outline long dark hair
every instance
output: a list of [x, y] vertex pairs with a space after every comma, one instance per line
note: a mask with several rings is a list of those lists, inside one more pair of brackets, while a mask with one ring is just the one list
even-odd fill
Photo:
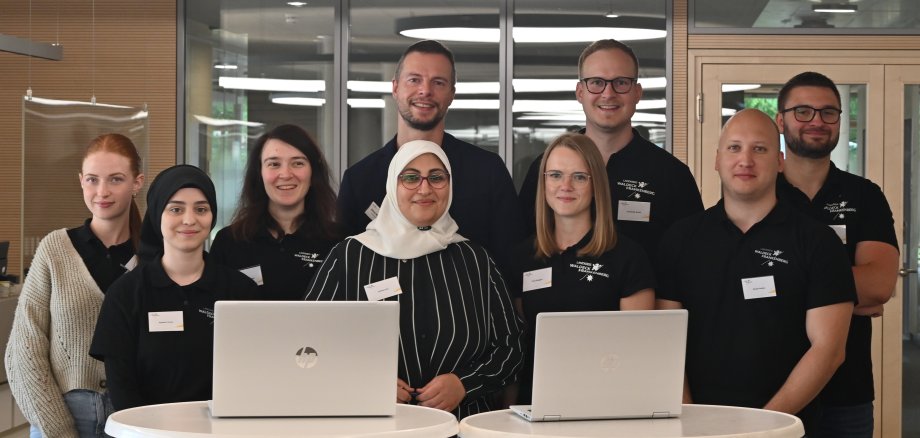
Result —
[[282, 237], [285, 232], [270, 214], [268, 209], [269, 201], [261, 174], [261, 157], [264, 147], [268, 140], [275, 139], [282, 141], [301, 151], [307, 158], [310, 164], [312, 173], [309, 190], [304, 200], [304, 212], [295, 222], [295, 234], [308, 238], [335, 240], [339, 237], [335, 219], [336, 198], [332, 188], [329, 167], [318, 145], [306, 131], [296, 125], [284, 124], [259, 137], [254, 146], [249, 152], [240, 201], [229, 229], [236, 240], [251, 241], [261, 229], [267, 229]]
[[[85, 151], [83, 157], [83, 162], [92, 154], [98, 152], [108, 152], [120, 155], [128, 159], [131, 172], [132, 182], [134, 178], [141, 174], [141, 159], [134, 143], [127, 137], [121, 134], [115, 133], [109, 133], [98, 136], [91, 141]], [[135, 252], [139, 247], [142, 221], [136, 199], [132, 198], [130, 206], [129, 217], [129, 227], [130, 239]]]

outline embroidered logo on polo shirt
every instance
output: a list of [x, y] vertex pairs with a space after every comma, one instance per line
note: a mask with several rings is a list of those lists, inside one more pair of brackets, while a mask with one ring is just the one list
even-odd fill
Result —
[[824, 210], [828, 212], [836, 219], [845, 219], [847, 213], [855, 213], [857, 210], [854, 208], [849, 206], [848, 201], [841, 201], [834, 203], [828, 203], [824, 205]]
[[753, 251], [760, 256], [763, 261], [760, 266], [774, 266], [777, 261], [784, 264], [789, 264], [788, 260], [780, 257], [784, 252], [781, 250], [775, 250], [767, 248], [763, 248]]
[[606, 278], [610, 277], [609, 273], [603, 272], [600, 270], [605, 266], [603, 264], [578, 261], [569, 265], [578, 272], [584, 274], [580, 279], [585, 281], [592, 282], [596, 276], [600, 276]]
[[628, 197], [629, 199], [636, 200], [640, 200], [655, 196], [655, 191], [650, 190], [648, 182], [625, 179], [616, 182], [617, 185], [632, 192]]
[[212, 320], [214, 319], [214, 313], [213, 309], [209, 308], [199, 308], [197, 312]]
[[294, 256], [304, 262], [304, 267], [308, 267], [312, 268], [317, 264], [322, 264], [324, 260], [318, 257], [321, 255], [317, 253], [297, 252]]

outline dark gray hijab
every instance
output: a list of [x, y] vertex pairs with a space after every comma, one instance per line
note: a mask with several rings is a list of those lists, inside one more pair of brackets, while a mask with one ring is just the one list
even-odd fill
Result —
[[[212, 181], [206, 173], [197, 167], [189, 165], [177, 165], [166, 169], [158, 174], [149, 188], [147, 194], [147, 208], [143, 219], [138, 256], [141, 262], [148, 262], [154, 260], [163, 253], [163, 236], [161, 230], [161, 219], [167, 203], [176, 192], [183, 188], [196, 188], [202, 191], [209, 204], [214, 218], [217, 217], [216, 191]], [[212, 220], [211, 229], [217, 222]]]

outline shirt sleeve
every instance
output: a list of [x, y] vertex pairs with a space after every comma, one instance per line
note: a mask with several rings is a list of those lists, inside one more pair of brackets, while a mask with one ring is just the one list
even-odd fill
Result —
[[848, 229], [848, 243], [851, 237], [855, 242], [872, 241], [887, 243], [899, 250], [894, 224], [893, 215], [888, 201], [878, 185], [869, 182], [863, 191], [862, 209], [860, 215], [859, 227], [851, 235]]
[[810, 252], [809, 280], [807, 289], [806, 308], [810, 309], [845, 302], [857, 303], [857, 297], [855, 283], [846, 249], [840, 240], [832, 230], [825, 226], [819, 226], [814, 230], [812, 239], [813, 243]]
[[681, 247], [680, 231], [673, 227], [664, 233], [659, 243], [654, 268], [654, 274], [658, 280], [656, 292], [656, 298], [679, 302], [683, 303], [683, 298], [680, 292], [679, 285], [679, 276], [677, 275], [678, 257]]
[[491, 246], [487, 249], [495, 255], [498, 265], [501, 270], [507, 269], [511, 262], [513, 248], [525, 237], [513, 181], [511, 177], [498, 155], [494, 155], [493, 182], [491, 188], [492, 197], [491, 204], [491, 211], [487, 212], [491, 217], [490, 236]]
[[115, 411], [148, 404], [141, 393], [137, 372], [137, 335], [141, 321], [147, 321], [134, 303], [139, 291], [130, 290], [134, 287], [125, 275], [114, 283], [108, 291], [102, 305], [90, 351], [92, 357], [104, 361], [106, 370], [106, 385]]
[[489, 295], [490, 309], [489, 322], [491, 326], [491, 347], [486, 355], [465, 365], [458, 366], [454, 371], [464, 385], [468, 400], [474, 400], [485, 395], [493, 393], [514, 381], [523, 360], [522, 323], [517, 316], [511, 303], [503, 278], [492, 261], [488, 259], [489, 284], [490, 286]]
[[27, 420], [34, 426], [38, 427], [44, 436], [67, 437], [78, 438], [72, 417], [63, 399], [63, 393], [51, 370], [49, 333], [51, 324], [50, 305], [52, 288], [47, 247], [43, 242], [33, 259], [29, 274], [25, 280], [16, 310], [5, 358], [5, 365], [11, 391]]
[[314, 275], [305, 292], [304, 301], [322, 301], [345, 300], [345, 291], [341, 290], [345, 273], [344, 260], [345, 262], [344, 252], [347, 248], [347, 242], [352, 239], [348, 239], [333, 247], [329, 254]]
[[655, 276], [650, 262], [645, 252], [640, 245], [630, 240], [623, 239], [617, 244], [623, 246], [623, 252], [617, 257], [624, 261], [623, 268], [623, 273], [624, 279], [621, 297], [627, 297], [642, 290], [656, 288]]
[[359, 200], [354, 191], [355, 184], [352, 169], [347, 169], [344, 173], [339, 189], [337, 197], [337, 220], [342, 231], [345, 236], [355, 235], [364, 231], [367, 224], [369, 222], [361, 209], [357, 204]]
[[521, 212], [525, 234], [529, 235], [535, 233], [535, 207], [540, 163], [543, 155], [539, 155], [531, 164], [526, 175], [518, 196], [519, 207]]

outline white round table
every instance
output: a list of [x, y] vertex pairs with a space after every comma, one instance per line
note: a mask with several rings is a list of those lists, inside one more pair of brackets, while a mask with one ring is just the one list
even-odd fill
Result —
[[460, 438], [499, 437], [503, 438], [548, 437], [560, 438], [583, 437], [733, 437], [756, 438], [801, 438], [804, 434], [804, 427], [800, 419], [790, 414], [749, 408], [705, 405], [684, 405], [680, 418], [652, 419], [633, 419], [547, 422], [528, 422], [509, 410], [496, 411], [474, 415], [463, 419], [460, 423]]
[[139, 407], [116, 412], [107, 419], [105, 433], [118, 438], [129, 438], [256, 437], [390, 437], [435, 438], [449, 437], [458, 434], [457, 420], [451, 413], [423, 407], [399, 404], [393, 417], [362, 417], [234, 418], [212, 418], [206, 402], [186, 402]]

